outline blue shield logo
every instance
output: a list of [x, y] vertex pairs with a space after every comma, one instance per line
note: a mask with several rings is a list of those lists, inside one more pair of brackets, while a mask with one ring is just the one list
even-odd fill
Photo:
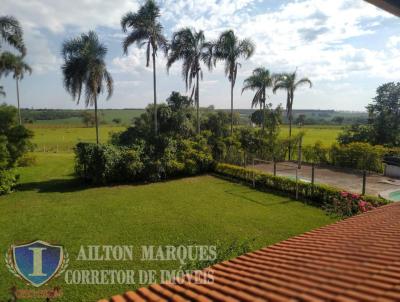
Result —
[[38, 287], [44, 284], [56, 275], [62, 264], [64, 259], [63, 247], [52, 245], [42, 241], [35, 241], [28, 244], [12, 247], [12, 254], [14, 262], [14, 266], [17, 273], [24, 279], [36, 287]]

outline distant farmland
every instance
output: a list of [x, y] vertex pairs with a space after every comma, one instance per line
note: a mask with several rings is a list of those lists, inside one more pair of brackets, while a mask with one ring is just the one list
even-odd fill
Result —
[[[82, 112], [87, 111], [91, 112], [94, 110], [71, 110], [49, 109], [22, 109], [22, 116], [24, 121], [29, 123], [49, 125], [82, 125]], [[133, 118], [140, 116], [144, 111], [144, 109], [99, 109], [99, 116], [101, 123], [112, 124], [114, 119], [120, 119], [120, 124], [124, 125], [128, 125], [132, 123]]]
[[[78, 126], [82, 125], [82, 113], [86, 110], [54, 109], [22, 109], [22, 116], [25, 123], [41, 124], [46, 125], [69, 125]], [[308, 125], [333, 124], [332, 120], [337, 117], [343, 118], [343, 124], [350, 124], [356, 122], [365, 122], [367, 118], [367, 113], [363, 112], [345, 112], [330, 110], [294, 110], [293, 112], [294, 122], [301, 114]], [[99, 109], [99, 116], [102, 124], [115, 124], [115, 119], [119, 120], [119, 124], [126, 126], [131, 124], [133, 119], [141, 115], [145, 109]], [[240, 124], [248, 124], [250, 121], [250, 116], [254, 111], [254, 109], [238, 109], [234, 111], [240, 113]], [[216, 109], [202, 108], [203, 113], [212, 111]], [[286, 115], [284, 111], [283, 116], [283, 122], [287, 123]], [[86, 111], [93, 112], [93, 110], [89, 109]], [[229, 110], [223, 109], [223, 111], [229, 112]]]

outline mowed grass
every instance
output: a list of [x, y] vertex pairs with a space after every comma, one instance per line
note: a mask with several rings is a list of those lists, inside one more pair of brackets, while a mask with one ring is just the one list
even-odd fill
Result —
[[[36, 151], [44, 152], [71, 152], [76, 144], [79, 142], [95, 142], [95, 128], [91, 127], [80, 127], [68, 125], [27, 125], [34, 133], [33, 141], [36, 145]], [[342, 128], [338, 126], [306, 126], [301, 128], [293, 127], [293, 136], [301, 131], [305, 132], [303, 143], [305, 145], [313, 145], [317, 141], [321, 141], [323, 144], [328, 146], [335, 142]], [[109, 139], [111, 133], [124, 130], [126, 127], [120, 126], [100, 125], [99, 131], [100, 141], [106, 143]], [[283, 138], [288, 136], [288, 128], [285, 124], [280, 131], [280, 137]]]
[[[34, 150], [42, 152], [72, 152], [75, 145], [79, 142], [96, 142], [96, 133], [94, 127], [80, 127], [63, 125], [33, 126], [28, 126], [34, 133], [34, 137], [32, 141], [36, 145]], [[124, 130], [127, 127], [120, 127], [105, 125], [100, 125], [99, 130], [99, 138], [101, 142], [107, 142], [110, 138], [110, 134]]]
[[[253, 239], [252, 248], [257, 249], [324, 225], [331, 223], [335, 220], [326, 215], [323, 211], [288, 198], [256, 191], [251, 188], [207, 175], [144, 185], [126, 185], [106, 187], [86, 187], [73, 178], [73, 155], [69, 153], [37, 153], [38, 162], [36, 166], [20, 169], [21, 183], [17, 191], [9, 195], [0, 197], [0, 244], [3, 255], [11, 244], [20, 244], [38, 239], [65, 246], [69, 254], [70, 262], [68, 270], [89, 269], [122, 269], [141, 270], [179, 269], [179, 262], [140, 261], [140, 245], [182, 245], [199, 244], [228, 246], [233, 241], [243, 242]], [[63, 275], [43, 288], [52, 288], [58, 285], [63, 289], [64, 296], [56, 301], [92, 301], [147, 284], [123, 285], [66, 285]], [[117, 262], [76, 261], [80, 245], [134, 245], [135, 261]], [[4, 265], [0, 265], [0, 302], [9, 298], [7, 292], [14, 285], [20, 288], [34, 288], [10, 274]]]

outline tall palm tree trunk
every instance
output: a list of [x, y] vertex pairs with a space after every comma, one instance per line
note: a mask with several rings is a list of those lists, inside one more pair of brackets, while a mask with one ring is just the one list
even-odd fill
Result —
[[231, 135], [233, 135], [233, 94], [234, 84], [232, 79], [231, 84]]
[[156, 64], [155, 51], [153, 46], [152, 58], [153, 62], [153, 83], [154, 101], [154, 127], [155, 135], [157, 136], [158, 131], [157, 114], [157, 96], [156, 89], [157, 91], [156, 84]]
[[289, 162], [291, 159], [291, 144], [292, 128], [292, 112], [290, 112], [289, 115]]
[[19, 79], [20, 78], [16, 77], [16, 87], [17, 99], [18, 115], [19, 121], [19, 125], [22, 125], [22, 121], [20, 107], [20, 103], [19, 86]]
[[265, 111], [266, 95], [265, 88], [263, 88], [262, 106], [262, 115], [263, 113], [262, 122], [262, 132], [264, 135], [265, 127]]
[[196, 87], [195, 98], [197, 110], [196, 114], [197, 116], [197, 134], [201, 133], [200, 132], [200, 127], [199, 110], [199, 72], [197, 72], [196, 77]]
[[98, 114], [97, 99], [97, 95], [96, 95], [94, 100], [95, 110], [95, 119], [96, 135], [96, 144], [99, 144], [99, 136], [98, 127], [99, 129], [98, 122]]

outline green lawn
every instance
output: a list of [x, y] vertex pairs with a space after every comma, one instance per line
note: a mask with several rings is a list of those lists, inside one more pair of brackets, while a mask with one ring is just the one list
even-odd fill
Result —
[[[73, 154], [61, 153], [37, 153], [38, 163], [35, 167], [20, 168], [21, 184], [17, 192], [0, 197], [0, 243], [2, 254], [13, 243], [23, 243], [38, 239], [63, 245], [70, 254], [70, 269], [178, 269], [178, 262], [143, 262], [138, 259], [132, 262], [80, 262], [76, 260], [80, 245], [133, 245], [138, 257], [140, 245], [163, 245], [220, 244], [227, 245], [235, 240], [242, 241], [254, 239], [252, 248], [256, 249], [335, 221], [321, 210], [287, 198], [255, 191], [245, 186], [229, 182], [208, 175], [145, 185], [127, 185], [110, 187], [86, 188], [73, 178]], [[99, 298], [122, 292], [133, 287], [124, 285], [66, 285], [62, 277], [49, 283], [48, 287], [61, 286], [65, 296], [57, 301], [94, 301]], [[13, 284], [22, 289], [25, 283], [9, 273], [4, 265], [0, 265], [0, 302], [7, 298], [7, 292]]]

